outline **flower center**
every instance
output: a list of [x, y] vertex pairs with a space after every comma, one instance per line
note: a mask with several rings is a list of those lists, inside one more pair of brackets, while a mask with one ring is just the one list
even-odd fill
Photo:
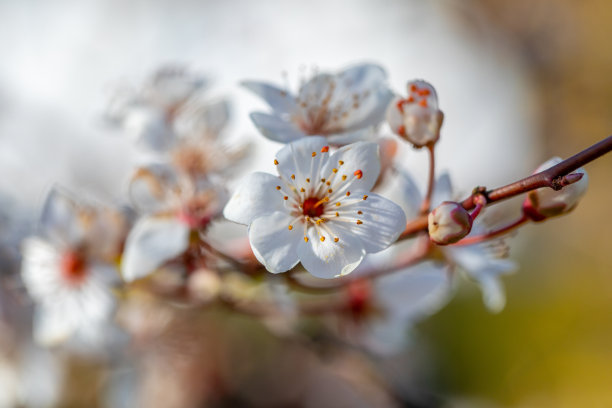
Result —
[[303, 215], [308, 216], [312, 218], [319, 217], [323, 214], [324, 210], [323, 201], [315, 197], [311, 197], [304, 200], [302, 205], [303, 211]]
[[68, 251], [62, 255], [60, 262], [60, 267], [62, 275], [69, 283], [77, 284], [81, 282], [84, 278], [86, 273], [86, 262], [82, 255], [76, 252]]

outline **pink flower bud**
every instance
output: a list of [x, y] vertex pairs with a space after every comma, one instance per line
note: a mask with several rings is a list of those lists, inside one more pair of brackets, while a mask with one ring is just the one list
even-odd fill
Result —
[[471, 231], [472, 223], [472, 219], [470, 215], [460, 204], [455, 202], [445, 201], [433, 210], [428, 217], [428, 227], [430, 239], [435, 243], [441, 245], [446, 245], [458, 242]]
[[432, 85], [422, 80], [409, 81], [407, 85], [408, 91], [408, 96], [405, 100], [399, 97], [395, 98], [388, 108], [387, 113], [387, 120], [391, 128], [394, 132], [408, 141], [418, 148], [434, 143], [438, 140], [440, 130], [443, 120], [443, 114], [438, 108], [438, 102], [436, 92]]
[[[588, 184], [588, 179], [586, 171], [580, 168], [565, 177], [566, 182], [570, 183], [558, 191], [549, 188], [541, 188], [530, 192], [527, 196], [523, 203], [523, 211], [528, 217], [534, 221], [542, 221], [548, 218], [564, 214], [572, 210], [577, 204], [580, 198], [585, 194]], [[561, 162], [562, 158], [554, 157], [541, 165], [535, 170], [534, 174], [541, 172]]]

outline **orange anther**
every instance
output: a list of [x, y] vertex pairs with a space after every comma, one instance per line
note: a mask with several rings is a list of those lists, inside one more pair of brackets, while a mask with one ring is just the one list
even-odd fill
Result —
[[354, 173], [354, 174], [357, 179], [361, 179], [363, 175], [363, 172], [360, 170], [356, 170]]
[[321, 153], [325, 153], [329, 151], [329, 146], [324, 146], [323, 148], [322, 146]]

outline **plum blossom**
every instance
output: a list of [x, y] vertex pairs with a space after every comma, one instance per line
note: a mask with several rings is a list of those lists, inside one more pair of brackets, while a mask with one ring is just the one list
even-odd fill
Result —
[[350, 67], [336, 74], [322, 73], [316, 75], [301, 86], [296, 96], [285, 90], [263, 82], [243, 81], [243, 86], [262, 98], [272, 109], [272, 113], [255, 112], [251, 114], [252, 121], [264, 136], [277, 142], [288, 143], [306, 136], [318, 135], [326, 137], [330, 145], [342, 145], [375, 136], [374, 130], [384, 118], [385, 112], [392, 95], [386, 84], [386, 73], [382, 67], [372, 64], [363, 64]]
[[245, 144], [225, 143], [220, 136], [229, 119], [229, 104], [226, 100], [207, 101], [202, 95], [207, 83], [202, 76], [179, 66], [166, 66], [156, 71], [140, 90], [125, 89], [116, 93], [109, 105], [106, 117], [109, 122], [124, 128], [126, 132], [147, 147], [160, 154], [164, 160], [173, 162], [177, 167], [194, 176], [206, 176], [211, 173], [219, 173], [227, 170], [245, 155]]
[[436, 92], [432, 85], [422, 80], [414, 80], [407, 83], [408, 97], [404, 99], [398, 95], [389, 106], [387, 112], [387, 120], [393, 132], [404, 138], [418, 148], [434, 143], [439, 139], [439, 135], [444, 116], [438, 107], [438, 100]]
[[[579, 201], [586, 192], [588, 184], [588, 177], [586, 172], [582, 167], [572, 173], [582, 176], [578, 181], [564, 187], [560, 191], [556, 191], [549, 188], [541, 188], [530, 192], [527, 196], [523, 204], [523, 211], [527, 215], [534, 221], [542, 221], [550, 217], [566, 214], [575, 208]], [[548, 169], [562, 161], [560, 157], [553, 157], [542, 164], [533, 172], [535, 174]]]
[[325, 137], [311, 137], [301, 139], [282, 148], [277, 154], [275, 161], [279, 176], [259, 172], [251, 174], [240, 184], [224, 209], [224, 215], [229, 220], [249, 226], [249, 240], [256, 258], [272, 273], [284, 272], [292, 268], [299, 262], [312, 275], [323, 278], [331, 278], [348, 274], [360, 264], [366, 253], [373, 253], [383, 250], [395, 241], [404, 228], [406, 219], [400, 207], [388, 200], [369, 191], [377, 180], [380, 170], [377, 144], [370, 142], [359, 142], [346, 146], [331, 154]]
[[[485, 305], [491, 312], [499, 312], [505, 307], [505, 293], [499, 276], [516, 271], [516, 264], [508, 259], [504, 259], [505, 253], [499, 249], [500, 239], [469, 245], [447, 245], [438, 247], [445, 260], [452, 266], [457, 266], [465, 272], [468, 277], [477, 281], [481, 288]], [[398, 185], [396, 189], [401, 195], [395, 200], [402, 206], [408, 217], [414, 217], [418, 215], [423, 197], [412, 177], [405, 171], [399, 171], [397, 180]], [[444, 201], [453, 199], [450, 177], [445, 173], [436, 180], [431, 202], [434, 207]], [[486, 231], [486, 227], [482, 222], [482, 215], [473, 222], [471, 233], [467, 236], [482, 234]]]
[[225, 193], [221, 188], [205, 179], [196, 179], [168, 164], [156, 164], [137, 169], [131, 181], [129, 189], [131, 200], [138, 211], [144, 214], [136, 223], [128, 236], [121, 265], [122, 277], [129, 282], [148, 275], [168, 261], [183, 253], [189, 247], [191, 233], [205, 230], [213, 218], [219, 215], [226, 201]]
[[118, 274], [114, 264], [119, 255], [125, 229], [124, 218], [117, 212], [78, 204], [64, 192], [56, 189], [50, 193], [43, 210], [41, 225], [42, 236], [26, 238], [23, 243], [22, 277], [27, 290], [36, 303], [34, 338], [44, 345], [53, 345], [72, 337], [89, 344], [103, 341], [109, 333], [108, 324], [115, 307], [115, 298], [111, 290], [118, 282]]

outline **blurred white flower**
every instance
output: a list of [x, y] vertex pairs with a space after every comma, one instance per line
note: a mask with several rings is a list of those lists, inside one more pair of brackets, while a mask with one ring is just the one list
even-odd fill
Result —
[[183, 253], [189, 247], [191, 231], [206, 229], [212, 219], [220, 214], [226, 199], [225, 191], [205, 179], [195, 179], [184, 173], [176, 170], [173, 166], [164, 164], [154, 164], [137, 170], [130, 183], [130, 197], [137, 210], [145, 215], [138, 220], [128, 236], [121, 265], [122, 274], [125, 280], [132, 281], [148, 275], [168, 261]]
[[[523, 211], [534, 221], [541, 221], [547, 218], [564, 214], [569, 212], [575, 208], [582, 197], [586, 192], [588, 185], [588, 177], [586, 172], [583, 168], [579, 168], [572, 173], [583, 175], [578, 181], [564, 187], [560, 190], [556, 191], [550, 188], [542, 188], [529, 192], [523, 204]], [[558, 157], [553, 157], [538, 167], [533, 174], [546, 170], [564, 160]]]
[[114, 312], [115, 300], [111, 290], [119, 278], [113, 262], [117, 260], [125, 228], [122, 217], [111, 211], [80, 205], [56, 188], [50, 193], [44, 208], [41, 223], [42, 237], [29, 237], [23, 243], [22, 277], [28, 292], [37, 304], [35, 315], [34, 338], [44, 345], [54, 345], [72, 336], [89, 344], [94, 344], [104, 341], [110, 332], [106, 326]]
[[264, 100], [274, 110], [271, 114], [256, 112], [251, 114], [251, 119], [263, 135], [272, 140], [284, 143], [288, 143], [309, 135], [317, 135], [326, 137], [330, 145], [342, 145], [374, 136], [376, 127], [384, 118], [385, 112], [392, 95], [386, 84], [386, 73], [381, 66], [370, 64], [361, 64], [346, 69], [336, 74], [321, 73], [316, 75], [301, 86], [297, 96], [292, 95], [288, 91], [266, 83], [250, 81], [245, 81], [241, 84]]
[[432, 85], [422, 80], [408, 81], [407, 87], [408, 95], [405, 99], [397, 96], [389, 106], [387, 112], [387, 120], [391, 128], [394, 132], [408, 141], [416, 147], [422, 147], [429, 144], [435, 143], [439, 138], [439, 134], [443, 119], [443, 113], [438, 108], [438, 101], [436, 92]]
[[317, 277], [331, 278], [349, 273], [359, 265], [365, 254], [381, 251], [395, 241], [405, 227], [405, 214], [395, 203], [369, 191], [377, 180], [380, 170], [377, 144], [369, 142], [360, 142], [346, 146], [330, 155], [326, 139], [322, 137], [309, 137], [301, 139], [282, 148], [275, 158], [279, 177], [264, 173], [253, 173], [241, 183], [224, 209], [226, 219], [249, 226], [249, 239], [255, 256], [270, 272], [277, 273], [287, 271], [301, 261], [304, 268]]
[[[493, 312], [500, 312], [505, 307], [505, 293], [499, 276], [515, 271], [517, 267], [514, 262], [500, 257], [500, 252], [495, 244], [501, 241], [493, 239], [488, 241], [471, 245], [450, 245], [438, 247], [447, 262], [464, 270], [468, 276], [478, 282], [483, 292], [483, 300], [487, 308]], [[398, 184], [396, 191], [401, 195], [395, 199], [402, 207], [409, 218], [418, 216], [423, 197], [413, 179], [407, 172], [401, 171], [396, 177]], [[445, 173], [436, 180], [431, 202], [434, 207], [442, 202], [453, 198], [450, 177]], [[481, 220], [482, 215], [474, 221], [470, 236], [478, 235], [486, 232]]]
[[162, 152], [172, 148], [183, 139], [192, 138], [214, 140], [226, 124], [229, 116], [229, 108], [226, 101], [206, 102], [202, 97], [206, 82], [202, 75], [192, 72], [181, 66], [165, 66], [156, 71], [139, 90], [124, 88], [116, 92], [110, 102], [106, 114], [106, 119], [113, 123], [122, 127], [132, 136], [147, 147]]

